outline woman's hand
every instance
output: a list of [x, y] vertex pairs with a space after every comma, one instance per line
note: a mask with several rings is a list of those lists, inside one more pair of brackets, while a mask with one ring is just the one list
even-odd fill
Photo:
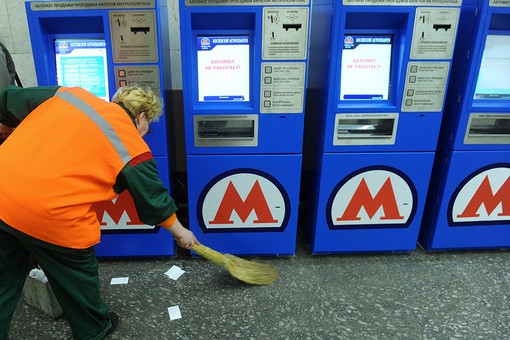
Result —
[[200, 244], [194, 235], [191, 231], [183, 227], [179, 220], [177, 218], [172, 226], [167, 229], [173, 235], [177, 245], [181, 247], [186, 249], [190, 249], [195, 244]]

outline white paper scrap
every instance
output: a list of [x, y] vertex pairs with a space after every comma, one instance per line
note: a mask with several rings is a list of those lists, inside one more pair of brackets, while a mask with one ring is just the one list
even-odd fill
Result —
[[171, 306], [173, 307], [168, 307], [168, 311], [170, 319], [170, 320], [174, 320], [182, 318], [179, 306]]
[[112, 278], [110, 284], [113, 285], [124, 284], [128, 284], [129, 278], [130, 277], [122, 277], [118, 278]]
[[181, 275], [185, 273], [186, 272], [179, 267], [174, 265], [164, 274], [166, 275], [170, 278], [174, 280], [177, 280]]

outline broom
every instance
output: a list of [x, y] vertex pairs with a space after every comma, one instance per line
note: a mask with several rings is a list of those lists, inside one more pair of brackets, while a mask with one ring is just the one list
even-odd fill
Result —
[[235, 278], [246, 283], [254, 285], [266, 285], [274, 283], [278, 277], [278, 273], [276, 268], [269, 264], [260, 263], [246, 260], [229, 254], [223, 254], [201, 244], [194, 244], [191, 249], [206, 259], [224, 268]]

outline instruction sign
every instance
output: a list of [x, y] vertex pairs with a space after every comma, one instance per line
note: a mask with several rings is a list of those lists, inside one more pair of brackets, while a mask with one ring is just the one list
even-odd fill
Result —
[[305, 62], [280, 62], [278, 63], [262, 63], [261, 68], [262, 72], [261, 77], [261, 87], [260, 113], [302, 113], [305, 89], [304, 87], [305, 81]]
[[136, 83], [136, 84], [149, 87], [156, 93], [161, 93], [160, 88], [160, 74], [158, 66], [117, 66], [114, 68], [115, 72], [115, 81], [117, 89], [121, 87]]
[[148, 11], [113, 11], [109, 12], [114, 63], [150, 62], [158, 62], [156, 35], [155, 15], [155, 11], [150, 10]]
[[401, 112], [438, 112], [442, 111], [443, 101], [444, 100], [450, 64], [449, 62], [409, 62], [407, 66], [406, 79], [402, 104]]
[[308, 24], [309, 22], [309, 10], [307, 7], [289, 8], [276, 8], [264, 8], [263, 31], [263, 40], [262, 44], [263, 58], [267, 60], [284, 59], [295, 59], [299, 60], [306, 59], [307, 55]]
[[451, 59], [453, 54], [453, 50], [460, 10], [459, 8], [417, 8], [415, 18], [410, 59]]

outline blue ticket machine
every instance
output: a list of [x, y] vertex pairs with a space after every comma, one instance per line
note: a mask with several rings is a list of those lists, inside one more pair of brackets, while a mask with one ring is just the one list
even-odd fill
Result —
[[312, 254], [349, 252], [410, 251], [415, 249], [438, 138], [460, 12], [460, 1], [374, 1], [356, 0], [328, 1], [313, 2], [310, 55], [309, 94], [307, 101], [302, 193], [302, 217]]
[[182, 0], [180, 6], [181, 38], [185, 133], [190, 227], [200, 241], [220, 251], [240, 255], [293, 255], [295, 250], [301, 169], [310, 8], [309, 0], [287, 0], [275, 2], [270, 0], [233, 1]]
[[510, 1], [489, 0], [480, 2], [472, 34], [466, 37], [469, 45], [463, 49], [458, 61], [466, 61], [464, 71], [458, 74], [451, 89], [453, 94], [447, 104], [452, 113], [445, 117], [440, 137], [440, 143], [437, 160], [434, 166], [434, 184], [431, 188], [427, 206], [429, 213], [423, 224], [419, 242], [427, 250], [439, 250], [485, 248], [510, 248]]
[[[35, 66], [39, 85], [80, 86], [109, 102], [118, 88], [128, 84], [137, 83], [150, 87], [163, 96], [165, 86], [169, 85], [169, 79], [163, 79], [169, 70], [163, 67], [168, 67], [169, 51], [168, 31], [166, 2], [157, 0], [139, 1], [134, 0], [114, 1], [89, 0], [91, 1], [26, 1], [26, 8]], [[97, 205], [96, 209], [102, 225], [101, 243], [96, 246], [97, 256], [158, 256], [175, 255], [174, 243], [170, 234], [160, 227], [144, 225], [139, 219], [131, 196], [126, 190], [114, 200]], [[168, 157], [165, 116], [163, 115], [154, 127], [154, 132], [145, 138], [148, 143], [157, 162], [159, 173], [165, 185], [169, 185]]]

